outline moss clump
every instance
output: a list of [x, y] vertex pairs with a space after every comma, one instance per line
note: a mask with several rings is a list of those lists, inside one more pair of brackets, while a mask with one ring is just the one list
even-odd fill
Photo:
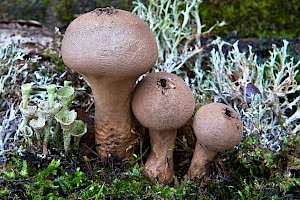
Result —
[[14, 1], [5, 0], [1, 1], [0, 12], [0, 18], [5, 19], [11, 20], [12, 19], [21, 19], [28, 20], [30, 19], [42, 21], [42, 22], [46, 20], [48, 6], [50, 5], [50, 1], [48, 0], [42, 0], [38, 1], [34, 0], [18, 0]]
[[279, 37], [277, 36], [298, 37], [300, 34], [300, 24], [299, 20], [300, 14], [299, 10], [300, 8], [300, 1], [295, 0], [287, 1], [268, 0], [264, 1], [255, 0], [249, 1], [239, 1], [227, 0], [215, 1], [211, 0], [209, 1], [205, 1], [201, 4], [200, 15], [208, 27], [212, 26], [217, 20], [224, 20], [229, 25], [218, 32], [221, 36], [225, 36], [236, 31], [239, 37]]

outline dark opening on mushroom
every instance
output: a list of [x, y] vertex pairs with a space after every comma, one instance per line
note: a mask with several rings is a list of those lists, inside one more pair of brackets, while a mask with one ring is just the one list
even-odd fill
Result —
[[227, 117], [229, 118], [227, 119], [233, 118], [231, 111], [227, 108], [226, 107], [223, 111], [224, 115]]
[[162, 87], [166, 87], [167, 85], [167, 80], [163, 78], [162, 78], [158, 80], [158, 85]]

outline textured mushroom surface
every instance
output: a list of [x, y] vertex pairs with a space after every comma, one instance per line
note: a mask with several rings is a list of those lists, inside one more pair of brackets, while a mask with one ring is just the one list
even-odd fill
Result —
[[188, 176], [191, 180], [197, 177], [201, 177], [207, 173], [210, 162], [214, 160], [218, 152], [226, 150], [232, 148], [240, 142], [242, 138], [242, 134], [243, 126], [242, 122], [238, 114], [230, 107], [224, 104], [220, 103], [210, 103], [200, 108], [196, 113], [194, 118], [193, 127], [195, 135], [197, 139], [194, 154], [188, 172]]
[[133, 151], [132, 147], [136, 140], [136, 136], [132, 130], [132, 115], [130, 107], [130, 103], [132, 92], [138, 77], [149, 70], [154, 66], [158, 52], [156, 41], [154, 36], [151, 30], [146, 23], [136, 16], [129, 12], [112, 8], [98, 8], [75, 19], [68, 27], [65, 33], [62, 43], [62, 56], [63, 60], [67, 66], [81, 74], [85, 77], [92, 89], [95, 103], [95, 139], [98, 153], [103, 157], [110, 157], [129, 158]]
[[126, 11], [112, 8], [100, 8], [82, 15], [75, 19], [68, 27], [65, 33], [62, 43], [62, 57], [66, 65], [79, 73], [86, 75], [117, 76], [122, 77], [135, 76], [143, 74], [152, 68], [157, 58], [157, 44], [152, 32], [147, 24], [138, 17]]
[[174, 74], [162, 72], [157, 73], [145, 77], [135, 88], [132, 100], [132, 109], [135, 116], [140, 123], [149, 129], [151, 148], [151, 152], [145, 165], [145, 173], [150, 179], [165, 183], [171, 183], [175, 174], [173, 160], [173, 151], [175, 147], [175, 142], [177, 129], [184, 125], [191, 117], [194, 110], [195, 104], [192, 92], [186, 83], [179, 77]]
[[135, 89], [132, 101], [132, 109], [134, 114], [140, 123], [144, 126], [150, 129], [157, 130], [174, 130], [179, 128], [185, 124], [191, 117], [194, 110], [195, 104], [192, 92], [188, 86], [181, 78], [174, 74], [163, 72], [160, 72], [147, 76], [139, 83]]
[[224, 104], [220, 103], [210, 103], [200, 108], [196, 113], [194, 118], [193, 127], [196, 136], [200, 143], [204, 145], [208, 148], [215, 151], [222, 151], [227, 150], [238, 144], [242, 138], [242, 131], [243, 125], [241, 120], [238, 114], [230, 107]]

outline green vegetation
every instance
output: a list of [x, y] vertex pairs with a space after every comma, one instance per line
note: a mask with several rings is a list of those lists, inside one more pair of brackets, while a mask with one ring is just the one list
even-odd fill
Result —
[[300, 33], [300, 24], [299, 20], [300, 14], [299, 10], [300, 8], [300, 2], [296, 0], [286, 1], [271, 0], [261, 1], [258, 0], [244, 1], [223, 0], [217, 1], [210, 0], [212, 1], [203, 1], [200, 11], [202, 20], [210, 27], [214, 24], [216, 20], [225, 20], [228, 25], [216, 33], [221, 36], [226, 36], [235, 32], [237, 33], [238, 37], [259, 37], [263, 38], [276, 37], [290, 37], [292, 38], [299, 37]]
[[[113, 158], [102, 160], [96, 155], [92, 145], [85, 143], [91, 139], [85, 139], [78, 150], [73, 148], [67, 155], [63, 149], [50, 144], [48, 156], [41, 155], [42, 149], [34, 142], [30, 145], [23, 134], [17, 135], [22, 119], [19, 107], [22, 99], [20, 86], [25, 83], [34, 82], [34, 90], [44, 88], [51, 84], [60, 85], [67, 80], [71, 80], [77, 92], [72, 109], [83, 109], [90, 114], [89, 108], [93, 106], [90, 100], [91, 93], [85, 82], [76, 74], [70, 72], [63, 64], [59, 50], [61, 37], [59, 33], [57, 39], [45, 53], [46, 61], [38, 57], [28, 58], [18, 51], [18, 46], [8, 45], [0, 47], [0, 199], [203, 199], [298, 199], [300, 195], [300, 98], [299, 94], [300, 86], [296, 79], [299, 74], [299, 59], [289, 51], [289, 43], [285, 40], [279, 45], [273, 47], [263, 62], [259, 62], [257, 57], [250, 46], [248, 53], [241, 52], [237, 43], [229, 44], [220, 38], [207, 43], [205, 39], [214, 34], [217, 27], [221, 27], [222, 23], [217, 23], [213, 28], [203, 27], [202, 21], [206, 23], [205, 15], [196, 11], [208, 6], [199, 0], [184, 1], [150, 0], [146, 6], [138, 0], [133, 11], [150, 24], [159, 45], [159, 58], [154, 71], [169, 71], [180, 75], [193, 89], [198, 107], [212, 101], [224, 102], [234, 108], [242, 118], [244, 127], [243, 140], [236, 148], [219, 154], [216, 160], [210, 167], [210, 175], [194, 181], [186, 179], [185, 175], [191, 159], [195, 142], [190, 122], [178, 132], [174, 156], [176, 176], [173, 184], [165, 185], [149, 181], [143, 174], [143, 163], [149, 152], [149, 137], [141, 142], [131, 159], [124, 164]], [[29, 106], [41, 100], [41, 95], [34, 92], [28, 101]], [[220, 4], [211, 0], [212, 4]], [[28, 138], [37, 141], [35, 137]], [[198, 18], [203, 15], [203, 19]]]
[[14, 159], [7, 164], [7, 167], [14, 167], [14, 170], [0, 170], [1, 177], [0, 196], [3, 198], [7, 197], [11, 198], [22, 199], [68, 199], [72, 198], [81, 199], [86, 199], [121, 198], [138, 199], [142, 198], [157, 199], [158, 197], [168, 199], [189, 199], [195, 195], [196, 189], [195, 184], [188, 180], [184, 180], [180, 182], [176, 181], [173, 187], [169, 186], [165, 186], [157, 183], [151, 183], [142, 175], [143, 168], [136, 165], [127, 170], [127, 172], [114, 175], [113, 172], [106, 171], [107, 177], [114, 176], [114, 179], [106, 180], [108, 181], [101, 180], [101, 175], [96, 173], [93, 178], [84, 173], [80, 168], [72, 169], [68, 172], [65, 171], [60, 160], [51, 160], [48, 166], [42, 170], [37, 168], [25, 161], [21, 161], [18, 159]]
[[0, 13], [0, 18], [5, 19], [16, 19], [14, 20], [21, 19], [27, 20], [30, 19], [37, 20], [42, 22], [46, 21], [48, 11], [47, 11], [51, 1], [47, 0], [19, 0], [13, 1], [7, 0], [3, 0], [2, 2], [1, 0]]
[[219, 160], [226, 160], [225, 165], [218, 161], [212, 166], [215, 168], [212, 175], [203, 180], [196, 182], [191, 181], [184, 178], [180, 180], [176, 179], [173, 185], [164, 185], [157, 183], [151, 183], [143, 174], [143, 168], [138, 164], [133, 165], [129, 164], [124, 172], [119, 168], [112, 169], [107, 166], [101, 166], [85, 157], [85, 162], [83, 158], [77, 157], [73, 159], [74, 165], [70, 166], [70, 160], [51, 160], [47, 161], [32, 154], [31, 156], [25, 155], [22, 160], [20, 157], [12, 157], [10, 161], [0, 171], [0, 197], [11, 199], [68, 199], [72, 198], [87, 199], [109, 199], [113, 198], [130, 199], [209, 199], [217, 198], [224, 199], [249, 199], [250, 197], [256, 199], [274, 199], [287, 198], [294, 199], [300, 196], [299, 164], [300, 160], [295, 155], [295, 146], [299, 152], [300, 144], [300, 137], [297, 137], [294, 141], [288, 140], [284, 144], [282, 151], [275, 153], [260, 147], [259, 141], [254, 138], [249, 138], [243, 141], [242, 145], [247, 149], [254, 148], [250, 156], [248, 151], [243, 149], [237, 150], [235, 149], [219, 156]]
[[[218, 21], [225, 21], [228, 25], [221, 29], [216, 30], [215, 33], [223, 37], [233, 34], [233, 36], [242, 37], [259, 37], [263, 38], [278, 37], [289, 37], [294, 38], [300, 36], [300, 23], [298, 19], [300, 18], [300, 4], [298, 0], [286, 1], [269, 0], [263, 1], [256, 0], [246, 1], [220, 0], [221, 1], [204, 0], [199, 9], [200, 16], [206, 27], [210, 27]], [[48, 24], [55, 23], [57, 27], [63, 24], [67, 24], [74, 19], [75, 15], [89, 11], [97, 7], [105, 7], [112, 6], [127, 10], [132, 10], [132, 0], [119, 0], [115, 1], [105, 0], [80, 1], [76, 0], [68, 0], [56, 1], [43, 0], [39, 1], [35, 0], [20, 0], [16, 1], [2, 0], [0, 8], [0, 18], [5, 19], [34, 19]]]

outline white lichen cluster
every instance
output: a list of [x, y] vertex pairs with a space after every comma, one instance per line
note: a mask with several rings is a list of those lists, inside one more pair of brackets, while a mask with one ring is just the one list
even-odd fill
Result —
[[[225, 25], [225, 22], [216, 23], [213, 27], [204, 32], [203, 31], [204, 26], [201, 22], [199, 11], [202, 0], [181, 1], [177, 0], [172, 1], [166, 0], [154, 1], [156, 0], [150, 0], [147, 6], [140, 1], [134, 2], [135, 6], [133, 13], [137, 14], [142, 19], [148, 23], [155, 35], [158, 46], [158, 59], [154, 71], [160, 71], [181, 73], [186, 74], [186, 70], [183, 69], [183, 66], [191, 70], [200, 67], [201, 60], [204, 49], [209, 45], [202, 45], [201, 38], [205, 37], [215, 28]], [[197, 60], [192, 63], [188, 62], [192, 58]], [[188, 82], [190, 81], [186, 80], [184, 81]]]
[[[68, 107], [74, 98], [74, 88], [68, 86], [60, 87], [56, 92], [56, 86], [52, 84], [59, 74], [54, 74], [40, 61], [40, 57], [36, 56], [29, 58], [24, 58], [25, 54], [21, 53], [20, 47], [14, 44], [8, 44], [0, 47], [0, 164], [6, 162], [8, 153], [16, 151], [20, 153], [25, 146], [31, 146], [35, 141], [36, 147], [44, 147], [43, 153], [47, 152], [48, 137], [52, 137], [56, 126], [55, 122], [60, 120], [59, 125], [63, 126], [64, 120], [60, 119], [61, 115], [54, 116], [60, 111], [62, 107]], [[74, 120], [73, 123], [74, 147], [78, 146], [79, 141], [76, 134], [86, 132], [86, 125], [80, 120]], [[57, 105], [57, 99], [59, 99], [59, 107], [51, 117], [51, 119], [48, 118], [49, 105]], [[70, 146], [66, 142], [65, 148], [67, 152]], [[65, 140], [71, 137], [69, 131]], [[25, 84], [29, 80], [35, 84]], [[71, 93], [71, 99], [65, 95]], [[32, 85], [34, 85], [34, 90], [32, 93]], [[63, 78], [64, 74], [59, 77]], [[62, 129], [60, 132], [64, 132]]]
[[15, 45], [8, 44], [0, 47], [0, 162], [6, 160], [5, 153], [10, 152], [12, 148], [14, 148], [13, 142], [13, 138], [14, 134], [17, 129], [17, 125], [20, 121], [17, 114], [17, 101], [11, 101], [8, 99], [18, 92], [18, 77], [23, 76], [22, 74], [25, 70], [27, 66], [26, 63], [22, 65], [18, 63], [23, 60], [24, 55], [19, 51]]
[[[257, 58], [249, 45], [249, 53], [241, 52], [238, 47], [238, 42], [232, 45], [225, 42], [219, 38], [213, 41], [205, 37], [210, 34], [213, 29], [224, 25], [224, 22], [218, 23], [214, 26], [203, 31], [205, 26], [201, 22], [199, 15], [199, 10], [202, 0], [180, 1], [176, 0], [172, 1], [163, 0], [159, 1], [150, 0], [147, 7], [139, 1], [135, 2], [135, 8], [133, 12], [137, 14], [149, 24], [155, 35], [159, 49], [159, 56], [156, 64], [155, 71], [163, 71], [172, 72], [182, 76], [184, 80], [188, 83], [194, 92], [198, 103], [202, 105], [212, 101], [225, 103], [231, 106], [239, 113], [243, 120], [245, 137], [251, 136], [255, 136], [259, 139], [262, 146], [271, 150], [281, 150], [281, 144], [286, 137], [293, 138], [300, 130], [300, 101], [300, 97], [295, 96], [300, 89], [295, 79], [299, 62], [295, 63], [293, 59], [287, 55], [288, 42], [284, 39], [282, 48], [278, 48], [274, 46], [267, 61], [263, 63], [258, 63]], [[208, 64], [209, 68], [204, 70], [201, 64], [204, 57], [209, 58]], [[214, 46], [209, 56], [205, 54], [207, 48]], [[231, 46], [231, 50], [225, 54], [224, 50], [227, 45]], [[187, 71], [192, 72], [193, 76], [188, 75]]]
[[46, 76], [42, 75], [42, 71], [46, 71], [44, 66], [40, 66], [39, 70], [36, 70], [33, 74], [29, 73], [29, 68], [36, 64], [40, 61], [40, 57], [36, 55], [30, 58], [25, 59], [25, 54], [21, 52], [21, 47], [15, 44], [9, 43], [0, 47], [0, 163], [5, 162], [7, 158], [6, 153], [10, 152], [14, 149], [20, 151], [21, 147], [16, 145], [14, 140], [15, 134], [21, 121], [21, 116], [19, 110], [19, 104], [21, 99], [20, 85], [24, 84], [28, 79], [35, 82], [38, 85], [42, 85], [51, 80], [53, 79]]
[[[295, 79], [300, 64], [300, 60], [296, 63], [287, 53], [288, 43], [285, 39], [281, 48], [278, 48], [274, 45], [269, 57], [265, 62], [258, 64], [257, 57], [252, 51], [251, 45], [249, 48], [249, 53], [241, 52], [238, 47], [238, 42], [234, 43], [226, 56], [222, 49], [226, 44], [219, 39], [215, 41], [217, 48], [212, 50], [210, 60], [211, 70], [204, 76], [208, 77], [204, 84], [200, 85], [201, 90], [207, 90], [214, 100], [223, 102], [235, 108], [241, 115], [244, 123], [244, 132], [246, 136], [254, 135], [259, 139], [261, 144], [266, 148], [279, 151], [281, 148], [281, 143], [284, 141], [285, 137], [292, 138], [300, 131], [300, 97], [296, 95], [300, 88]], [[249, 84], [257, 89], [249, 88]], [[235, 75], [235, 80], [231, 79]]]

